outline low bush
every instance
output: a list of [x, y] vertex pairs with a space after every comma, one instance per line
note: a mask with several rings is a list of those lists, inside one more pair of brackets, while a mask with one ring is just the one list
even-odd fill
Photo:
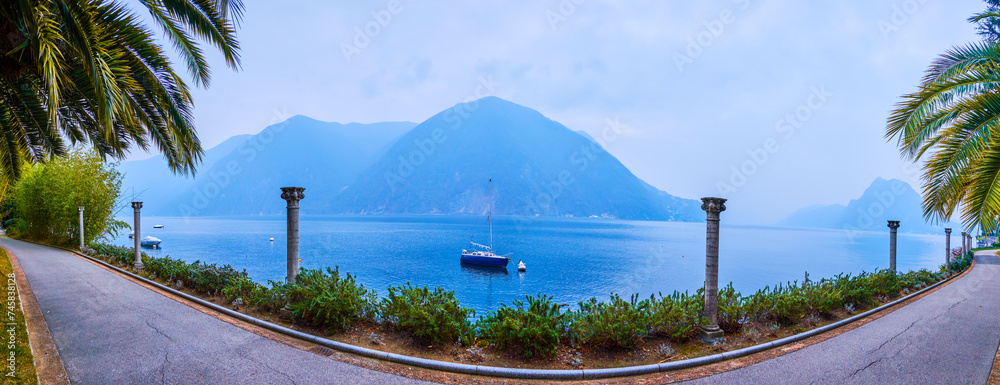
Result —
[[746, 313], [743, 296], [733, 288], [731, 283], [719, 290], [718, 297], [718, 320], [720, 328], [729, 333], [735, 333], [741, 330], [746, 318]]
[[357, 283], [354, 277], [348, 274], [341, 278], [338, 268], [326, 268], [326, 271], [306, 269], [302, 268], [298, 274], [296, 285], [275, 285], [276, 292], [285, 295], [293, 314], [293, 320], [301, 321], [324, 328], [330, 333], [343, 331], [360, 322], [373, 320], [376, 312], [377, 297], [374, 291], [366, 289], [363, 285]]
[[394, 329], [410, 332], [418, 340], [428, 343], [452, 342], [458, 340], [467, 345], [471, 342], [472, 326], [468, 318], [476, 313], [471, 309], [460, 306], [459, 302], [454, 296], [454, 291], [446, 291], [440, 287], [430, 291], [427, 287], [413, 287], [408, 281], [406, 286], [393, 287], [388, 289], [388, 294], [381, 302], [380, 307], [382, 319]]
[[704, 302], [702, 295], [702, 289], [692, 295], [685, 292], [677, 292], [665, 297], [660, 294], [658, 299], [651, 296], [650, 300], [651, 324], [651, 335], [665, 335], [675, 342], [684, 342], [694, 335], [702, 317]]
[[581, 342], [602, 346], [630, 349], [649, 334], [652, 313], [650, 300], [637, 301], [637, 295], [633, 295], [630, 300], [626, 301], [616, 294], [612, 294], [609, 302], [598, 302], [594, 297], [588, 301], [579, 303], [579, 310], [573, 313], [573, 323], [574, 335], [578, 336]]
[[555, 356], [562, 334], [568, 330], [567, 323], [568, 315], [560, 310], [562, 306], [553, 302], [552, 297], [545, 295], [537, 296], [526, 296], [527, 304], [519, 300], [513, 301], [513, 306], [502, 305], [496, 311], [489, 313], [477, 323], [481, 337], [491, 344], [501, 349], [514, 349], [529, 358], [536, 356]]

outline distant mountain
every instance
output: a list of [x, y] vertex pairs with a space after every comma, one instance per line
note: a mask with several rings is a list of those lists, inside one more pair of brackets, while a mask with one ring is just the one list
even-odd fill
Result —
[[605, 151], [593, 138], [573, 131], [533, 110], [496, 97], [489, 97], [468, 103], [459, 104], [424, 121], [392, 145], [386, 153], [352, 183], [322, 211], [347, 214], [483, 214], [488, 210], [491, 193], [487, 190], [487, 181], [492, 180], [493, 212], [498, 215], [600, 217], [646, 220], [701, 221], [704, 216], [697, 201], [675, 197], [651, 186], [634, 175], [617, 159]]
[[795, 227], [807, 227], [875, 231], [886, 230], [888, 220], [899, 220], [901, 225], [899, 231], [914, 233], [940, 233], [945, 225], [930, 225], [923, 220], [922, 198], [908, 183], [896, 179], [888, 180], [878, 177], [863, 193], [860, 198], [852, 200], [845, 206], [840, 204], [809, 207], [798, 211], [780, 221], [779, 225]]
[[[306, 198], [301, 204], [306, 210], [326, 204], [387, 149], [388, 145], [416, 125], [409, 122], [389, 122], [368, 124], [323, 122], [303, 116], [295, 116], [283, 122], [268, 127], [256, 135], [235, 137], [225, 142], [226, 146], [212, 153], [213, 162], [209, 163], [207, 151], [205, 165], [199, 168], [198, 175], [193, 181], [167, 175], [137, 179], [129, 183], [137, 186], [136, 191], [146, 190], [148, 203], [165, 202], [143, 206], [150, 215], [180, 216], [255, 215], [279, 214], [284, 212], [285, 202], [281, 200], [279, 186], [306, 186]], [[159, 196], [149, 192], [161, 189], [180, 192]], [[134, 172], [143, 169], [146, 165], [125, 165]]]
[[[162, 155], [157, 155], [148, 159], [142, 160], [121, 162], [117, 168], [123, 173], [122, 196], [131, 197], [144, 202], [143, 211], [155, 215], [168, 212], [170, 204], [195, 184], [195, 178], [174, 175], [169, 169], [165, 160]], [[230, 153], [253, 135], [236, 135], [205, 151], [197, 170], [205, 170], [210, 168], [220, 159]]]

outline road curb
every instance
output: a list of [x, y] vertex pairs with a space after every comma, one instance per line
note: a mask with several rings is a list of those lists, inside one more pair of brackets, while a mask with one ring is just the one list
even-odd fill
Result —
[[975, 267], [975, 261], [964, 271], [886, 304], [842, 320], [798, 334], [765, 343], [736, 350], [700, 357], [656, 364], [611, 368], [565, 370], [551, 369], [526, 369], [464, 364], [413, 357], [356, 346], [316, 336], [258, 319], [174, 289], [75, 250], [29, 241], [22, 241], [65, 251], [94, 262], [119, 273], [200, 305], [244, 322], [282, 334], [343, 352], [389, 362], [452, 373], [516, 379], [569, 380], [581, 380], [615, 378], [673, 371], [707, 365], [742, 357], [801, 341], [836, 329], [860, 320], [900, 304], [962, 276]]
[[18, 296], [28, 333], [29, 345], [32, 351], [37, 380], [39, 384], [70, 385], [69, 378], [56, 345], [51, 336], [49, 328], [28, 281], [15, 254], [5, 247], [0, 247], [5, 251], [10, 262], [15, 276]]

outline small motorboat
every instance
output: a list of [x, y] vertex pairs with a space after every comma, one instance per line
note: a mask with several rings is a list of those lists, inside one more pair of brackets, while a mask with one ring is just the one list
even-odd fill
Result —
[[517, 265], [517, 270], [520, 272], [525, 272], [526, 270], [526, 266], [523, 261], [519, 261], [519, 262]]
[[134, 237], [134, 231], [130, 231], [128, 234], [128, 238], [131, 239], [135, 238]]
[[140, 240], [140, 244], [142, 247], [157, 248], [158, 246], [162, 241], [158, 238], [150, 236], [146, 236]]
[[154, 225], [153, 228], [158, 229], [163, 228], [164, 226], [159, 224], [158, 225]]
[[274, 238], [272, 236], [269, 240], [270, 242], [274, 242]]

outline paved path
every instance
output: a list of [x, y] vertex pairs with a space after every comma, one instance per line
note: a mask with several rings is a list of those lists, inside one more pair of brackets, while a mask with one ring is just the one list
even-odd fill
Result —
[[966, 276], [923, 298], [867, 324], [838, 336], [789, 354], [743, 368], [688, 382], [685, 384], [972, 384], [981, 385], [986, 383], [1000, 342], [1000, 260], [990, 251], [977, 253], [977, 266]]
[[354, 366], [298, 349], [260, 336], [217, 319], [143, 287], [69, 253], [2, 237], [0, 244], [13, 252], [18, 259], [40, 306], [71, 381], [75, 384], [403, 384], [426, 384], [415, 380]]

